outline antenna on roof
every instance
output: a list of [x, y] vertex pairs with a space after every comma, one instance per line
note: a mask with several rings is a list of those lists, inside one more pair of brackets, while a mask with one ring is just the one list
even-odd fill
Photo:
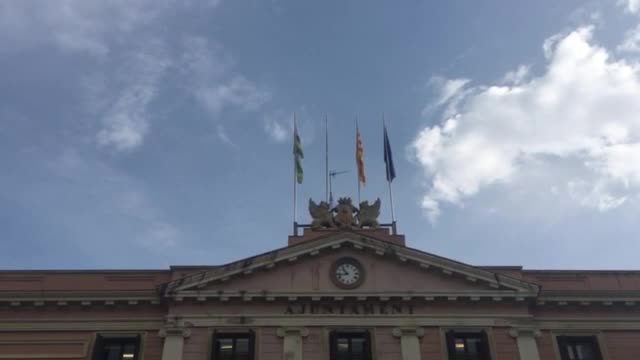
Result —
[[344, 174], [350, 172], [350, 170], [343, 170], [339, 171], [333, 170], [328, 173], [329, 177], [329, 204], [331, 209], [333, 206], [332, 183], [333, 179], [338, 175]]

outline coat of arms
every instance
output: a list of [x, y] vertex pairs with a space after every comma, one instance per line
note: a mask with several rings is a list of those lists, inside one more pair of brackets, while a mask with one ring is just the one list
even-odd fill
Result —
[[377, 228], [379, 224], [377, 219], [380, 214], [380, 209], [381, 203], [379, 198], [374, 203], [370, 205], [368, 201], [360, 202], [360, 208], [353, 205], [351, 198], [346, 197], [339, 199], [336, 207], [331, 208], [327, 202], [322, 201], [318, 204], [309, 198], [309, 212], [312, 219], [311, 228], [314, 229], [339, 227], [340, 228]]
[[349, 228], [357, 226], [356, 218], [354, 217], [354, 213], [358, 213], [358, 209], [353, 206], [351, 198], [340, 198], [337, 205], [334, 210], [336, 214], [334, 219], [336, 224], [337, 225], [342, 228]]

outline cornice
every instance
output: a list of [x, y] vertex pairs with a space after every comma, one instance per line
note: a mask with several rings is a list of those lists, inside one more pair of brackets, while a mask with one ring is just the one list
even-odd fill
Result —
[[378, 301], [397, 301], [450, 302], [470, 302], [474, 303], [483, 301], [496, 302], [512, 302], [521, 303], [527, 301], [527, 296], [535, 296], [535, 293], [526, 294], [497, 290], [452, 291], [442, 292], [419, 291], [403, 292], [373, 292], [351, 291], [295, 292], [253, 291], [228, 290], [224, 291], [207, 290], [199, 291], [183, 291], [169, 296], [168, 299], [178, 303], [188, 300], [194, 300], [198, 302], [217, 301], [225, 302], [238, 300], [246, 302], [257, 301], [313, 301], [311, 302], [354, 300], [361, 301], [373, 300]]
[[368, 252], [390, 260], [413, 265], [424, 271], [432, 271], [473, 283], [483, 284], [490, 288], [515, 291], [526, 297], [536, 296], [539, 291], [538, 285], [500, 274], [495, 273], [414, 249], [350, 233], [343, 233], [331, 237], [314, 240], [231, 263], [227, 265], [205, 271], [172, 281], [162, 286], [161, 291], [167, 297], [187, 290], [202, 289], [212, 283], [230, 281], [232, 277], [251, 276], [255, 271], [269, 270], [281, 264], [293, 263], [302, 259], [318, 256], [322, 252], [330, 252], [346, 247], [359, 251]]
[[77, 305], [85, 307], [96, 306], [111, 306], [124, 304], [129, 305], [160, 305], [163, 299], [156, 294], [145, 292], [121, 292], [115, 291], [113, 292], [43, 292], [39, 293], [17, 292], [8, 292], [0, 293], [0, 306], [7, 305], [13, 307], [29, 306], [40, 307], [51, 305], [62, 307]]

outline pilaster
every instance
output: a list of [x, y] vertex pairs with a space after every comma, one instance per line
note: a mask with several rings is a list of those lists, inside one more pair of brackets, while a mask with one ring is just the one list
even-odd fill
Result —
[[182, 360], [184, 339], [190, 336], [191, 332], [185, 325], [174, 320], [170, 320], [165, 327], [162, 328], [159, 332], [160, 337], [164, 338], [164, 342], [162, 356], [162, 360]]
[[514, 328], [509, 331], [510, 336], [516, 339], [519, 352], [520, 356], [520, 360], [540, 360], [540, 358], [536, 341], [536, 337], [540, 337], [540, 331], [530, 328]]
[[402, 360], [421, 360], [420, 345], [420, 339], [418, 339], [424, 335], [424, 329], [419, 327], [399, 327], [393, 329], [392, 334], [396, 337], [400, 337], [401, 344]]
[[279, 328], [277, 331], [277, 335], [283, 338], [283, 359], [288, 360], [303, 360], [303, 342], [302, 338], [308, 336], [309, 332], [308, 328], [290, 327], [285, 328]]

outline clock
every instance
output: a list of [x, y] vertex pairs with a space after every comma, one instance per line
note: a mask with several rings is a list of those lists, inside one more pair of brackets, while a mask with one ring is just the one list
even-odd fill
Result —
[[353, 289], [359, 287], [365, 279], [365, 272], [363, 267], [360, 262], [353, 258], [341, 258], [334, 262], [330, 271], [330, 277], [335, 285], [344, 289]]

